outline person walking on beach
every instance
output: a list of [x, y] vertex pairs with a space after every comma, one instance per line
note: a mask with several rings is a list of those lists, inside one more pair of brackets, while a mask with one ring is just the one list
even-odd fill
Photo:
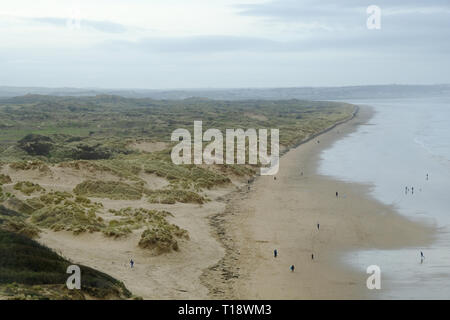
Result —
[[421, 260], [423, 260], [425, 258], [423, 253], [424, 252], [420, 251], [421, 256]]
[[132, 258], [130, 261], [130, 267], [133, 268], [134, 264], [134, 262]]
[[428, 182], [429, 177], [428, 172], [426, 175], [426, 179]]
[[311, 254], [311, 259], [314, 260], [314, 254]]
[[411, 191], [413, 195], [414, 192], [414, 187], [411, 187]]
[[336, 190], [336, 199], [338, 196], [338, 192]]
[[296, 266], [292, 265], [290, 267], [291, 272], [294, 272], [295, 267]]
[[317, 223], [317, 229], [320, 230], [320, 225], [321, 224]]
[[274, 258], [277, 258], [278, 253], [276, 248], [273, 253], [274, 253]]

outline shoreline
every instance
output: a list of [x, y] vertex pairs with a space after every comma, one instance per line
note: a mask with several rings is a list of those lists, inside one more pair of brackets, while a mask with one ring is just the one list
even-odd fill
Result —
[[[354, 111], [352, 117], [325, 130], [285, 152], [280, 159], [280, 170], [275, 181], [271, 176], [255, 179], [249, 192], [242, 190], [234, 192], [226, 198], [227, 204], [224, 211], [211, 217], [210, 224], [215, 231], [215, 235], [225, 249], [225, 255], [218, 263], [204, 271], [201, 280], [208, 289], [211, 298], [234, 299], [355, 299], [378, 298], [378, 292], [366, 290], [367, 275], [363, 272], [349, 268], [340, 258], [342, 253], [362, 249], [391, 249], [431, 243], [432, 228], [409, 220], [397, 213], [393, 207], [382, 204], [368, 195], [370, 186], [339, 181], [318, 174], [317, 169], [321, 151], [353, 131], [360, 125], [366, 125], [374, 113], [368, 106], [362, 106]], [[293, 274], [288, 269], [291, 264], [295, 264], [296, 270]], [[272, 258], [275, 247], [279, 253], [278, 259]], [[339, 198], [335, 198], [335, 191], [339, 191]], [[316, 226], [320, 222], [320, 231]]]

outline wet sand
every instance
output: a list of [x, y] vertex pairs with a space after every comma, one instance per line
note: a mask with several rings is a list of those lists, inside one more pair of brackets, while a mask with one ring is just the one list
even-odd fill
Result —
[[[224, 258], [217, 264], [207, 270], [202, 277], [203, 282], [210, 290], [211, 298], [257, 299], [377, 299], [380, 291], [367, 289], [366, 282], [368, 275], [362, 271], [350, 269], [341, 258], [344, 252], [363, 249], [391, 249], [426, 245], [432, 241], [433, 228], [411, 221], [398, 214], [394, 208], [382, 204], [367, 195], [370, 186], [339, 181], [317, 174], [317, 166], [320, 159], [321, 150], [328, 147], [335, 141], [354, 131], [357, 126], [367, 124], [372, 115], [370, 107], [362, 107], [353, 119], [332, 129], [288, 152], [280, 159], [280, 170], [275, 179], [271, 176], [258, 177], [252, 184], [249, 193], [246, 188], [231, 195], [225, 211], [211, 218], [211, 225], [215, 227], [216, 235], [226, 249]], [[273, 257], [273, 249], [278, 249], [278, 258]], [[289, 270], [290, 265], [295, 265], [295, 273]], [[384, 286], [381, 290], [390, 290]]]

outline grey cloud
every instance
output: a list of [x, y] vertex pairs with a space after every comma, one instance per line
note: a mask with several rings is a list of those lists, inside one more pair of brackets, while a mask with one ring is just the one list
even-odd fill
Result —
[[373, 4], [378, 6], [382, 9], [390, 10], [394, 9], [398, 11], [403, 10], [405, 15], [412, 11], [411, 9], [417, 9], [414, 14], [420, 13], [425, 9], [433, 8], [437, 10], [441, 9], [450, 10], [450, 4], [448, 0], [431, 0], [427, 1], [419, 0], [378, 0], [370, 2], [364, 2], [360, 0], [339, 0], [341, 1], [325, 0], [318, 1], [310, 0], [276, 0], [260, 4], [251, 4], [235, 5], [239, 13], [245, 15], [284, 19], [303, 19], [314, 20], [339, 18], [342, 19], [359, 12], [364, 12], [369, 5]]
[[[92, 20], [80, 19], [79, 23], [81, 28], [91, 28], [101, 32], [110, 33], [121, 33], [126, 31], [128, 29], [124, 25], [108, 21], [98, 21]], [[28, 18], [25, 20], [41, 23], [50, 24], [59, 27], [66, 27], [68, 22], [70, 18], [66, 19], [62, 18], [46, 17], [41, 18]]]
[[313, 37], [284, 41], [255, 37], [211, 35], [207, 36], [169, 38], [146, 38], [136, 42], [122, 41], [113, 41], [105, 43], [101, 46], [109, 50], [134, 51], [145, 53], [153, 53], [176, 54], [184, 53], [197, 54], [226, 53], [251, 52], [258, 53], [298, 53], [316, 51], [327, 51], [337, 53], [341, 51], [350, 52], [387, 53], [395, 51], [407, 55], [432, 52], [436, 54], [450, 53], [449, 33], [444, 33], [423, 31], [414, 33], [402, 33], [378, 31], [371, 31], [364, 29], [349, 30], [344, 32], [329, 32], [325, 31], [315, 32]]
[[[310, 0], [303, 1], [293, 0], [277, 0], [261, 4], [241, 5], [237, 6], [238, 11], [241, 15], [258, 17], [266, 19], [269, 23], [285, 25], [284, 29], [300, 36], [314, 35], [302, 43], [309, 48], [320, 49], [330, 48], [335, 50], [342, 49], [368, 51], [379, 51], [404, 50], [403, 55], [413, 54], [417, 52], [442, 53], [449, 53], [450, 25], [450, 2], [446, 0], [432, 0], [428, 1], [412, 0], [395, 1], [391, 0], [379, 0], [368, 3], [356, 0], [342, 0], [338, 2], [329, 0], [314, 1]], [[367, 14], [366, 9], [369, 4], [377, 4], [381, 9], [381, 30], [373, 31], [367, 30], [366, 25]], [[295, 23], [317, 23], [317, 28], [311, 31], [302, 29]]]
[[[242, 15], [264, 18], [275, 23], [318, 23], [321, 25], [327, 25], [329, 29], [356, 28], [364, 28], [367, 17], [366, 9], [370, 3], [354, 0], [342, 0], [338, 2], [329, 0], [314, 1], [310, 0], [301, 1], [295, 0], [278, 0], [260, 4], [255, 4], [237, 5], [237, 11]], [[390, 28], [395, 27], [405, 32], [413, 30], [417, 30], [425, 28], [429, 29], [445, 27], [450, 30], [450, 2], [447, 0], [432, 0], [428, 1], [410, 0], [397, 1], [387, 0], [378, 0], [372, 2], [382, 9], [382, 22], [389, 22]]]
[[106, 45], [112, 48], [116, 48], [152, 52], [175, 53], [215, 52], [248, 51], [262, 50], [277, 51], [282, 47], [287, 45], [280, 42], [268, 39], [254, 37], [236, 36], [231, 36], [212, 35], [208, 36], [183, 37], [165, 38], [146, 38], [136, 42], [120, 41], [114, 41], [110, 42]]

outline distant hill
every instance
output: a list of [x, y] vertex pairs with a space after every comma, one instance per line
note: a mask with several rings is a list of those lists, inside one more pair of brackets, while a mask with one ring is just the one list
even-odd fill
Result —
[[55, 88], [33, 87], [16, 87], [0, 86], [0, 98], [8, 98], [17, 96], [41, 94], [41, 95], [64, 96], [82, 96], [113, 95], [131, 98], [176, 99], [183, 99], [197, 97], [221, 100], [235, 100], [258, 99], [277, 100], [286, 99], [324, 100], [357, 99], [396, 98], [437, 96], [450, 95], [450, 84], [432, 85], [393, 85], [350, 86], [340, 87], [303, 87], [281, 88], [272, 88], [206, 89], [153, 90], [141, 89], [111, 89], [89, 88]]

